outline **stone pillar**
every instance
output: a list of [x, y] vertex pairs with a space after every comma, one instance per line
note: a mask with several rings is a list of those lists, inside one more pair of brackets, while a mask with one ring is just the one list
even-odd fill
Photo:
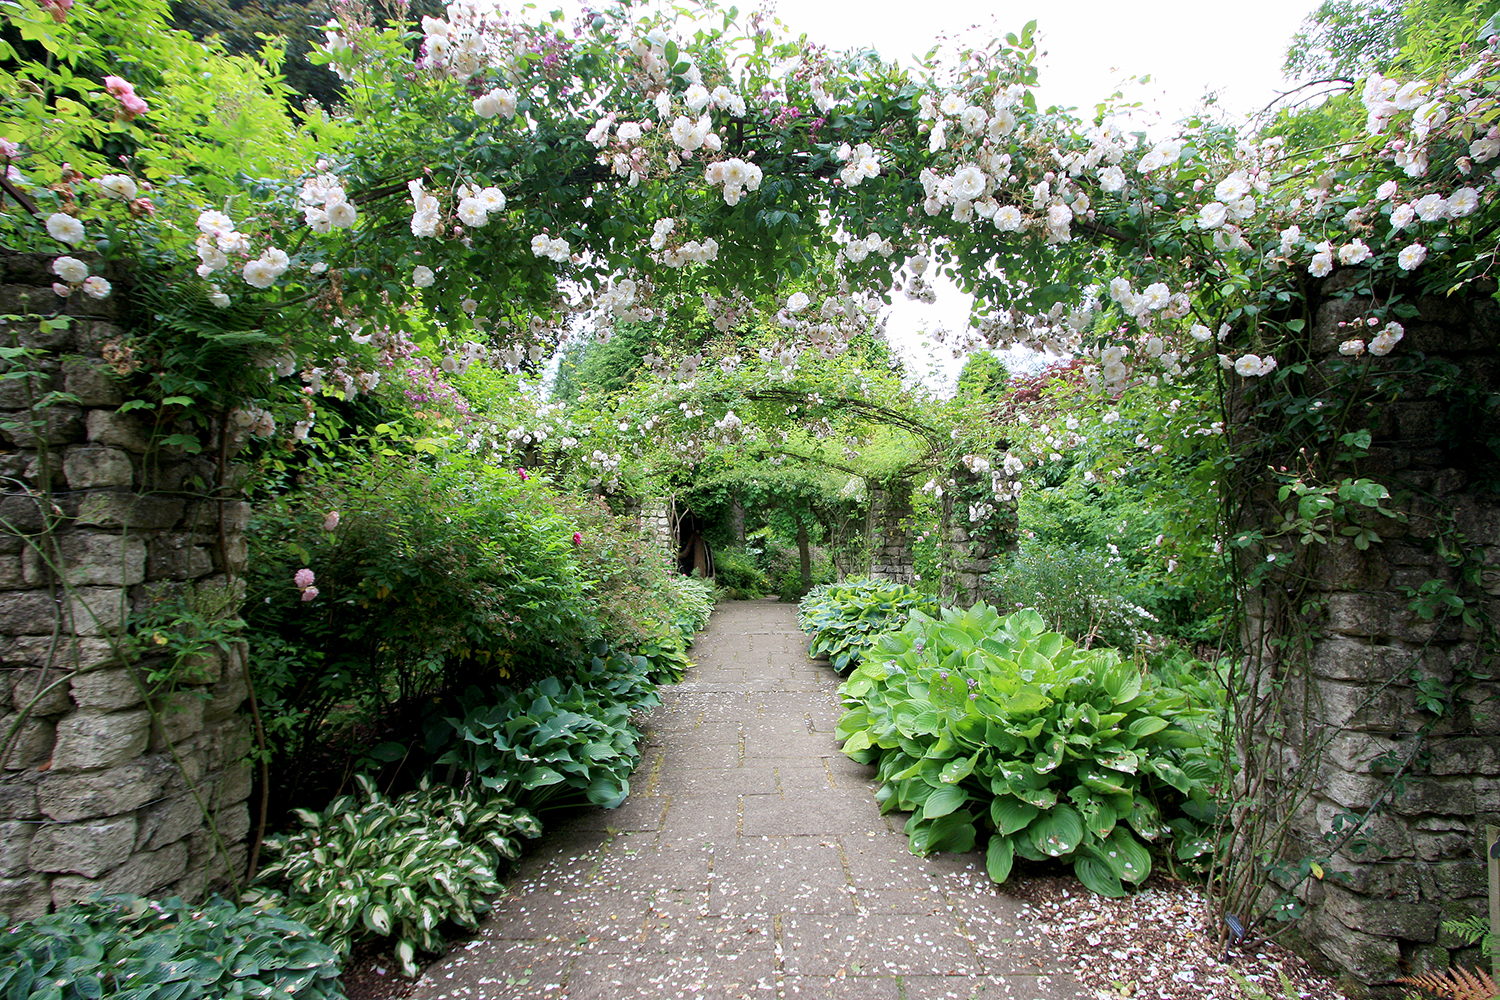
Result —
[[[1500, 434], [1500, 414], [1483, 403], [1500, 390], [1500, 311], [1489, 290], [1472, 286], [1468, 299], [1416, 298], [1420, 315], [1404, 321], [1406, 336], [1390, 357], [1365, 359], [1366, 379], [1389, 375], [1394, 393], [1368, 405], [1374, 434], [1368, 457], [1332, 476], [1365, 476], [1390, 488], [1404, 522], [1361, 511], [1356, 520], [1379, 532], [1381, 540], [1362, 552], [1350, 544], [1277, 548], [1280, 569], [1247, 602], [1249, 646], [1260, 650], [1263, 675], [1284, 687], [1277, 732], [1306, 734], [1321, 747], [1309, 791], [1292, 814], [1290, 858], [1325, 855], [1341, 823], [1372, 814], [1355, 839], [1334, 854], [1325, 879], [1308, 879], [1295, 890], [1309, 908], [1300, 930], [1336, 964], [1367, 984], [1387, 984], [1400, 974], [1480, 960], [1440, 929], [1441, 921], [1485, 912], [1484, 827], [1500, 821], [1500, 686], [1495, 627], [1500, 617], [1500, 459], [1488, 444]], [[1351, 296], [1361, 272], [1348, 268], [1324, 284], [1310, 341], [1309, 392], [1331, 395], [1346, 323], [1364, 320], [1374, 302]], [[1275, 524], [1276, 483], [1255, 483], [1246, 526]], [[1273, 756], [1287, 785], [1296, 783], [1307, 748], [1287, 743]], [[1469, 600], [1470, 620], [1445, 612], [1438, 593], [1446, 590]], [[1308, 644], [1293, 655], [1280, 646], [1299, 620]], [[1271, 549], [1242, 549], [1242, 568], [1264, 567]], [[1300, 465], [1289, 454], [1247, 465]], [[1301, 580], [1311, 580], [1295, 603], [1283, 596]], [[1425, 589], [1431, 594], [1425, 618], [1417, 599]]]
[[[237, 713], [247, 694], [244, 644], [200, 655], [180, 683], [147, 699], [145, 674], [162, 664], [148, 635], [132, 643], [132, 622], [153, 603], [195, 588], [206, 598], [218, 588], [225, 611], [234, 612], [240, 598], [232, 577], [243, 569], [249, 506], [187, 484], [219, 482], [219, 470], [207, 459], [155, 447], [152, 428], [133, 414], [118, 412], [124, 396], [112, 367], [130, 367], [120, 304], [126, 281], [102, 303], [76, 294], [64, 301], [51, 290], [50, 255], [0, 255], [0, 314], [22, 317], [0, 323], [0, 342], [34, 348], [34, 358], [10, 362], [9, 372], [24, 364], [33, 377], [0, 381], [0, 477], [0, 740], [10, 739], [0, 770], [0, 912], [14, 919], [36, 916], [99, 891], [200, 897], [243, 873], [250, 820], [250, 725]], [[67, 403], [38, 409], [33, 405], [51, 391], [70, 394]], [[198, 798], [212, 818], [228, 856], [219, 850]]]
[[869, 505], [867, 519], [867, 530], [869, 561], [868, 575], [874, 579], [906, 584], [914, 583], [915, 562], [912, 544], [912, 507], [909, 483], [893, 481], [885, 484], [870, 483], [868, 487]]

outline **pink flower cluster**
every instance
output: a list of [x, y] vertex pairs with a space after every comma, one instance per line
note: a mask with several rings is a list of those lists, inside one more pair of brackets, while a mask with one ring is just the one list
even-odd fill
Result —
[[306, 602], [314, 600], [319, 594], [318, 588], [313, 585], [315, 578], [314, 572], [309, 568], [301, 568], [294, 574], [294, 584], [301, 592], [301, 601]]
[[110, 94], [114, 96], [120, 103], [120, 116], [122, 120], [129, 121], [149, 110], [149, 105], [135, 93], [133, 85], [127, 81], [117, 76], [105, 76], [104, 83]]

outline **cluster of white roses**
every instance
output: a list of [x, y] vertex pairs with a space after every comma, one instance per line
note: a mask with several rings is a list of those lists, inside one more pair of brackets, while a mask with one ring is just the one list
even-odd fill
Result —
[[[195, 241], [195, 249], [200, 262], [196, 270], [200, 277], [207, 277], [230, 266], [229, 254], [247, 258], [251, 251], [249, 235], [237, 230], [235, 222], [224, 213], [214, 210], [204, 210], [197, 217], [196, 224], [199, 234]], [[268, 288], [291, 267], [289, 256], [283, 251], [273, 246], [267, 246], [259, 257], [247, 260], [242, 267], [241, 274], [246, 283], [258, 289]], [[214, 285], [211, 289], [211, 300], [220, 307], [229, 305], [228, 297]]]
[[84, 293], [95, 299], [103, 299], [111, 293], [111, 284], [103, 276], [90, 275], [88, 267], [84, 262], [71, 256], [60, 256], [54, 260], [51, 269], [62, 280], [53, 284], [52, 288], [57, 295], [67, 298], [75, 288], [81, 288]]
[[868, 143], [861, 143], [853, 148], [847, 143], [843, 143], [833, 154], [833, 159], [845, 165], [840, 169], [839, 177], [843, 184], [849, 187], [857, 187], [863, 180], [878, 177], [881, 172], [881, 162], [878, 152]]
[[544, 233], [533, 236], [531, 243], [531, 249], [534, 256], [546, 258], [558, 263], [566, 263], [571, 257], [571, 248], [567, 241], [560, 237], [550, 237]]
[[336, 228], [351, 228], [357, 220], [357, 209], [348, 202], [346, 191], [337, 177], [327, 172], [310, 177], [302, 185], [299, 192], [299, 199], [303, 207], [305, 223], [316, 233], [325, 234]]
[[746, 190], [753, 192], [758, 190], [762, 182], [763, 172], [759, 166], [739, 158], [732, 158], [711, 163], [705, 170], [705, 179], [710, 186], [722, 186], [722, 193], [725, 203], [730, 206], [737, 205]]
[[717, 259], [720, 246], [714, 238], [708, 237], [701, 241], [690, 240], [676, 247], [670, 247], [660, 254], [660, 259], [663, 264], [672, 268], [681, 268], [692, 263], [706, 263]]
[[[1368, 343], [1360, 338], [1353, 338], [1343, 341], [1338, 348], [1339, 354], [1350, 357], [1359, 357], [1368, 349], [1369, 353], [1376, 356], [1384, 356], [1389, 354], [1404, 336], [1404, 327], [1398, 322], [1390, 320]], [[1379, 322], [1371, 319], [1372, 323]]]
[[462, 82], [469, 79], [491, 62], [491, 49], [487, 42], [484, 13], [479, 5], [465, 0], [455, 0], [447, 5], [447, 20], [425, 16], [421, 19], [424, 33], [422, 67], [435, 73], [446, 74]]
[[509, 119], [515, 117], [517, 109], [517, 96], [512, 90], [504, 88], [495, 88], [472, 100], [472, 108], [475, 114], [483, 118], [489, 119], [499, 116]]

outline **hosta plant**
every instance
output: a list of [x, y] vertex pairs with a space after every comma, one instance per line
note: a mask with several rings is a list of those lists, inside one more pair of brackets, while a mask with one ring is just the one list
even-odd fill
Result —
[[438, 763], [456, 765], [488, 789], [504, 795], [536, 812], [587, 803], [615, 809], [629, 795], [629, 777], [639, 761], [640, 732], [632, 721], [632, 714], [659, 705], [647, 658], [600, 651], [570, 682], [551, 676], [518, 691], [470, 689], [459, 701], [464, 715], [446, 719], [451, 731], [451, 748], [440, 757]]
[[938, 613], [938, 600], [907, 585], [868, 579], [852, 579], [839, 583], [814, 587], [800, 603], [798, 617], [799, 627], [812, 635], [809, 646], [809, 656], [826, 656], [835, 670], [842, 675], [852, 669], [863, 654], [882, 633], [901, 628], [913, 610], [933, 615]]
[[416, 976], [415, 951], [438, 952], [443, 948], [445, 923], [472, 930], [490, 907], [488, 897], [499, 892], [498, 865], [518, 858], [520, 837], [536, 838], [542, 829], [534, 817], [502, 797], [424, 783], [418, 790], [390, 799], [380, 793], [368, 778], [358, 776], [359, 794], [340, 796], [322, 813], [296, 810], [302, 829], [268, 838], [265, 847], [273, 862], [262, 870], [252, 893], [315, 929], [327, 944], [343, 955], [359, 940], [395, 937], [395, 951], [405, 976]]
[[[1150, 874], [1152, 863], [1148, 845], [1167, 845], [1173, 838], [1167, 820], [1191, 803], [1205, 810], [1217, 771], [1202, 747], [1206, 711], [1109, 650], [1083, 650], [1063, 635], [1048, 631], [1038, 613], [1023, 610], [1004, 618], [982, 603], [967, 611], [946, 609], [936, 619], [916, 611], [902, 630], [881, 636], [840, 690], [848, 710], [837, 727], [847, 755], [877, 766], [881, 809], [911, 812], [906, 829], [914, 853], [971, 850], [983, 832], [990, 832], [986, 867], [995, 883], [1006, 881], [1016, 857], [1070, 861], [1078, 878], [1094, 892], [1115, 897]], [[1180, 842], [1179, 853], [1192, 857], [1209, 846], [1196, 838]]]
[[308, 927], [273, 910], [238, 906], [217, 897], [192, 906], [175, 897], [159, 902], [132, 895], [98, 897], [62, 908], [56, 913], [12, 925], [0, 934], [0, 995], [11, 1000], [95, 1000], [112, 996], [137, 1000], [215, 1000], [226, 997], [263, 997], [269, 1000], [342, 1000], [337, 955]]

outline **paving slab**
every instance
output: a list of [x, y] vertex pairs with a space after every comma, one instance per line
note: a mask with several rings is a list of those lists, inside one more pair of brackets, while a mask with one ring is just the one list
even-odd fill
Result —
[[918, 858], [908, 850], [901, 814], [881, 815], [874, 801], [874, 768], [850, 760], [837, 750], [838, 679], [826, 665], [810, 661], [791, 606], [762, 602], [723, 602], [690, 652], [697, 664], [679, 685], [662, 689], [662, 705], [646, 719], [643, 754], [628, 801], [617, 810], [585, 810], [546, 818], [546, 834], [529, 849], [477, 935], [428, 968], [414, 994], [420, 1000], [612, 1000], [637, 997], [766, 1000], [1077, 1000], [1091, 996], [1061, 967], [1030, 911], [989, 883], [979, 854]]

